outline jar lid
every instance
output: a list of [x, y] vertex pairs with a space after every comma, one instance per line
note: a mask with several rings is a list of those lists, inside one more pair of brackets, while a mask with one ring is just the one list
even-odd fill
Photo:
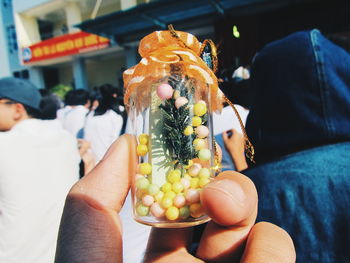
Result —
[[[200, 57], [202, 50], [202, 45], [195, 36], [186, 32], [170, 30], [164, 31], [156, 31], [148, 35], [141, 40], [139, 47], [139, 53], [142, 58], [138, 64], [124, 71], [123, 76], [125, 90], [124, 101], [128, 108], [131, 94], [136, 91], [140, 98], [136, 97], [136, 104], [144, 103], [144, 99], [142, 95], [150, 92], [151, 85], [168, 76], [173, 74], [182, 75], [187, 78], [196, 80], [196, 88], [206, 90], [210, 89], [210, 103], [212, 111], [222, 110], [222, 94], [218, 87], [218, 81], [214, 73]], [[138, 92], [140, 88], [143, 92]]]

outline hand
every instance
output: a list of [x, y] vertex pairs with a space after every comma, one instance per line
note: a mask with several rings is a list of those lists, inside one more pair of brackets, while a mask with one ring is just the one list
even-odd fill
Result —
[[79, 154], [84, 164], [84, 175], [85, 175], [91, 171], [94, 168], [95, 164], [95, 158], [93, 154], [90, 149], [90, 142], [86, 140], [82, 139], [77, 139], [78, 143]]
[[[223, 133], [222, 134], [223, 140], [226, 148], [230, 154], [233, 161], [237, 170], [237, 171], [241, 171], [247, 168], [248, 168], [247, 162], [246, 161], [244, 151], [245, 153], [245, 141], [243, 135], [234, 129], [232, 129]], [[228, 133], [231, 133], [231, 136], [228, 135]]]
[[[220, 175], [203, 189], [201, 195], [201, 201], [212, 221], [208, 223], [201, 239], [196, 256], [189, 255], [187, 248], [190, 244], [192, 228], [172, 229], [165, 229], [153, 228], [145, 257], [145, 262], [179, 262], [183, 263], [192, 262], [260, 262], [295, 262], [295, 253], [292, 240], [284, 230], [272, 224], [266, 222], [254, 224], [257, 212], [257, 194], [254, 185], [248, 178], [237, 172], [225, 172]], [[71, 190], [67, 198], [59, 233], [55, 263], [66, 262], [72, 263], [81, 262], [106, 263], [113, 262], [122, 262], [122, 244], [121, 223], [118, 214], [127, 195], [130, 186], [131, 176], [136, 173], [137, 159], [135, 152], [136, 146], [135, 138], [129, 135], [123, 135], [110, 148], [101, 162], [87, 175], [80, 180]]]
[[82, 157], [90, 148], [90, 144], [87, 140], [81, 139], [77, 139], [78, 143], [78, 147], [80, 156]]

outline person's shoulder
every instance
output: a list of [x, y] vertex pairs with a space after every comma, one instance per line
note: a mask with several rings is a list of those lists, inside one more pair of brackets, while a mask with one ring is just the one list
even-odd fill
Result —
[[123, 117], [122, 117], [120, 113], [119, 115], [116, 111], [112, 110], [107, 110], [109, 111], [105, 112], [114, 118], [119, 119], [123, 119]]
[[324, 172], [328, 174], [337, 173], [343, 171], [350, 171], [350, 142], [342, 142], [338, 143], [324, 145], [303, 150], [283, 156], [262, 164], [257, 165], [241, 172], [250, 177], [257, 179], [261, 179], [265, 177], [282, 179], [279, 177], [281, 176], [285, 178], [289, 175], [304, 174], [315, 174]]
[[10, 145], [11, 145], [16, 142], [16, 137], [13, 130], [12, 132], [11, 130], [9, 131], [0, 132], [0, 142], [1, 148], [0, 152], [5, 152], [2, 150], [6, 150], [6, 148]]

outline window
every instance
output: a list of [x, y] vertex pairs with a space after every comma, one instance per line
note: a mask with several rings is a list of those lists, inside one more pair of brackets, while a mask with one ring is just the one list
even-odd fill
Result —
[[18, 51], [17, 39], [15, 27], [14, 25], [10, 25], [6, 27], [7, 42], [8, 46], [8, 50], [11, 54]]
[[29, 79], [29, 71], [27, 70], [23, 70], [21, 71], [17, 71], [13, 72], [13, 76], [16, 78], [27, 79]]
[[5, 8], [12, 8], [12, 0], [2, 0], [3, 6]]

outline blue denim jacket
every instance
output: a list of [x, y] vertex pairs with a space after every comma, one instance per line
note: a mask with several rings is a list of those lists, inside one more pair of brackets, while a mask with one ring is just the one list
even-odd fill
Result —
[[258, 219], [272, 222], [286, 229], [293, 238], [297, 251], [297, 262], [350, 262], [350, 55], [345, 50], [328, 40], [317, 30], [295, 33], [283, 39], [270, 43], [257, 54], [252, 65], [251, 86], [254, 90], [253, 104], [246, 125], [248, 135], [256, 150], [256, 166], [243, 172], [253, 180], [259, 193], [259, 210]]
[[272, 162], [261, 165], [243, 172], [254, 181], [257, 187], [259, 198], [259, 208], [257, 221], [267, 221], [275, 224], [283, 228], [292, 236], [297, 252], [297, 262], [317, 262], [322, 263], [339, 262], [350, 262], [350, 142], [318, 147], [285, 156]]

